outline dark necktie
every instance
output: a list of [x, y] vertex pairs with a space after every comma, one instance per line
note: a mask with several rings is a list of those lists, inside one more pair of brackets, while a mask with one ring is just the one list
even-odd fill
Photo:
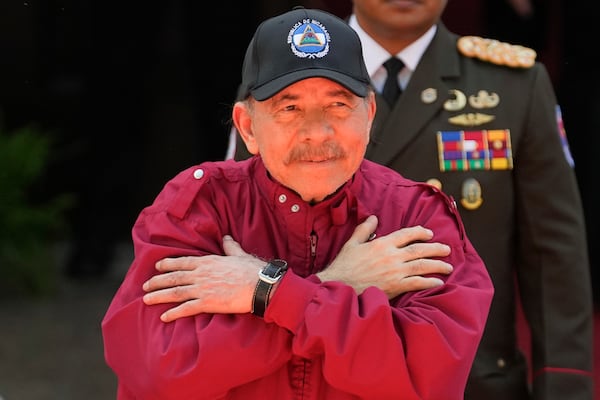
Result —
[[401, 90], [398, 84], [398, 74], [403, 67], [404, 67], [404, 63], [399, 59], [394, 56], [386, 61], [383, 65], [387, 71], [387, 77], [383, 89], [382, 94], [390, 106], [393, 106], [401, 92]]

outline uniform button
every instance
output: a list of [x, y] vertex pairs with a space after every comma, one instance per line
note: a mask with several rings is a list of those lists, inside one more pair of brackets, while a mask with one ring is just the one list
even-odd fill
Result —
[[499, 358], [497, 361], [497, 366], [500, 368], [504, 368], [506, 367], [506, 363], [504, 359], [503, 358]]
[[300, 210], [300, 206], [296, 204], [295, 204], [291, 207], [291, 211], [294, 212], [294, 213], [299, 211]]
[[287, 196], [285, 194], [281, 194], [278, 199], [280, 203], [285, 203], [287, 199]]
[[194, 178], [196, 179], [200, 179], [204, 176], [204, 172], [203, 169], [196, 169], [193, 173]]

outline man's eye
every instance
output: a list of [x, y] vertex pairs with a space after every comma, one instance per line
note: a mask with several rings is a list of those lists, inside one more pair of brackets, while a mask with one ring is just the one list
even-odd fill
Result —
[[330, 104], [329, 109], [332, 110], [339, 110], [349, 108], [349, 104], [345, 102], [334, 102]]
[[335, 102], [333, 105], [336, 107], [346, 107], [347, 105], [346, 103], [342, 102]]

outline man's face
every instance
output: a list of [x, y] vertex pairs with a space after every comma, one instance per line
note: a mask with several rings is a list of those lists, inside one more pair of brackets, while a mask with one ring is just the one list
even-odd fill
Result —
[[421, 36], [434, 24], [439, 20], [447, 4], [447, 0], [353, 0], [353, 10], [362, 28], [368, 33], [379, 40], [413, 40]]
[[234, 109], [234, 121], [250, 152], [254, 154], [260, 154], [269, 172], [281, 184], [295, 191], [307, 202], [318, 202], [334, 192], [353, 176], [363, 159], [369, 137], [369, 133], [375, 112], [375, 101], [372, 93], [366, 98], [358, 97], [342, 86], [328, 79], [322, 78], [308, 78], [291, 85], [265, 101], [252, 101], [249, 109], [238, 102]]

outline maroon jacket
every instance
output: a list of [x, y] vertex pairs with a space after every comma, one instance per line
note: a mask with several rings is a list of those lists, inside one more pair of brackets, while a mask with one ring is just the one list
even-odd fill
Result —
[[[133, 229], [135, 259], [102, 322], [106, 360], [119, 379], [119, 399], [328, 399], [462, 399], [465, 385], [485, 324], [494, 290], [485, 266], [467, 238], [453, 201], [431, 186], [408, 180], [387, 168], [366, 160], [350, 182], [328, 200], [313, 206], [304, 203], [294, 192], [270, 180], [259, 156], [245, 161], [207, 163], [185, 170], [169, 182], [151, 206], [142, 211]], [[264, 319], [250, 314], [202, 314], [163, 324], [158, 316], [173, 305], [146, 306], [142, 300], [142, 283], [156, 273], [153, 265], [162, 258], [191, 255], [222, 254], [221, 240], [228, 233], [248, 252], [265, 259], [284, 258], [290, 266], [268, 306]], [[404, 294], [390, 301], [382, 291], [372, 286], [358, 296], [350, 286], [336, 282], [323, 283], [314, 275], [331, 263], [356, 226], [372, 213], [379, 217], [378, 237], [407, 226], [421, 225], [434, 230], [434, 240], [451, 245], [452, 253], [444, 259], [455, 267], [442, 287]]]

